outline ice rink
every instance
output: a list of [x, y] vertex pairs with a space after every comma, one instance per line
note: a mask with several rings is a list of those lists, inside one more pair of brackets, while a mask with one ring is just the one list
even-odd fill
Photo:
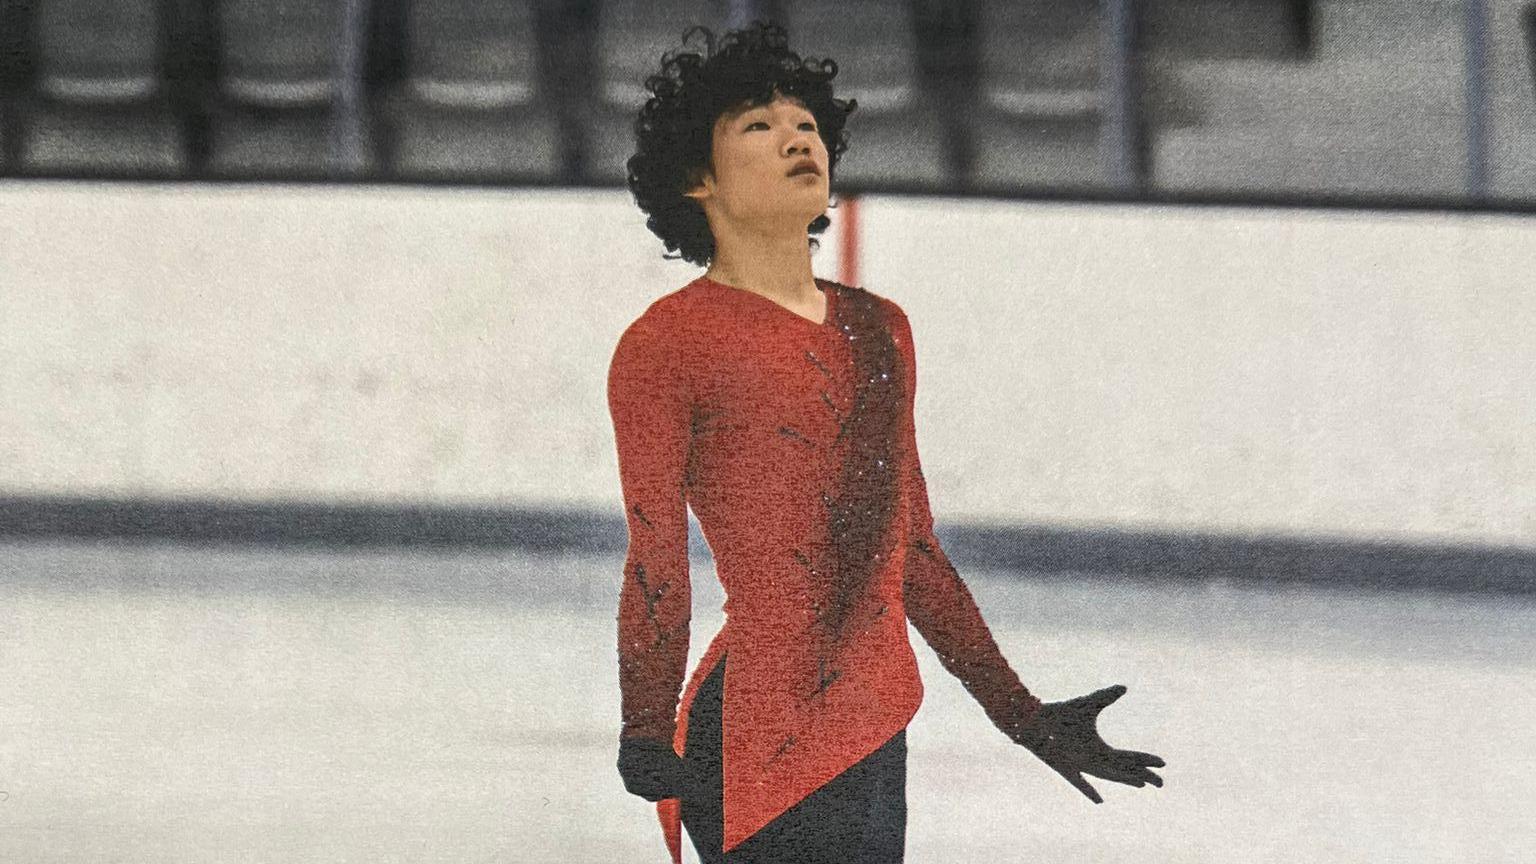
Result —
[[[620, 560], [499, 552], [192, 548], [167, 544], [8, 542], [0, 552], [0, 862], [59, 862], [665, 862], [653, 806], [625, 793], [613, 767], [619, 716], [614, 624]], [[1054, 701], [1122, 682], [1130, 691], [1100, 717], [1109, 743], [1162, 755], [1166, 787], [1137, 789], [1091, 779], [1107, 801], [1096, 806], [995, 729], [914, 631], [927, 697], [910, 730], [908, 862], [1170, 862], [1527, 862], [1536, 854], [1536, 609], [1528, 599], [1367, 594], [1328, 590], [1129, 582], [1107, 574], [1042, 578], [972, 571], [962, 570], [1012, 664], [1035, 693]], [[694, 562], [694, 659], [720, 624], [720, 595], [708, 560]]]

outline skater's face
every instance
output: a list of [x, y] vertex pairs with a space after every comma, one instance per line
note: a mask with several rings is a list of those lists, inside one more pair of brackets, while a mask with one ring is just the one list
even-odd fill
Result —
[[[738, 224], [802, 231], [826, 210], [829, 201], [828, 152], [818, 130], [816, 119], [800, 100], [776, 94], [772, 102], [758, 106], [742, 106], [719, 117], [714, 126], [712, 142], [713, 170], [705, 170], [700, 183], [685, 193], [699, 200], [712, 224], [720, 218]], [[812, 173], [792, 173], [806, 160], [815, 165]]]

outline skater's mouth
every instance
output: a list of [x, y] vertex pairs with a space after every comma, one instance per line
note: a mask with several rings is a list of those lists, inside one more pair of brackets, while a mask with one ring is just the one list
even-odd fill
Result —
[[810, 160], [802, 160], [791, 169], [788, 175], [792, 177], [805, 173], [820, 175], [821, 171], [814, 161]]

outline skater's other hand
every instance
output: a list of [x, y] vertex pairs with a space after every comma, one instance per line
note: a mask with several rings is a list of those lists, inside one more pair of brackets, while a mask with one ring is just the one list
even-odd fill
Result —
[[652, 802], [668, 798], [681, 797], [692, 790], [691, 770], [684, 759], [676, 754], [670, 743], [647, 738], [621, 738], [617, 766], [627, 791]]
[[1066, 701], [1044, 703], [1029, 724], [1011, 735], [1015, 741], [1028, 749], [1096, 804], [1104, 800], [1081, 775], [1085, 773], [1096, 777], [1137, 787], [1148, 785], [1163, 786], [1163, 780], [1148, 768], [1166, 766], [1162, 759], [1149, 753], [1115, 749], [1102, 740], [1096, 728], [1098, 714], [1127, 691], [1124, 685], [1117, 685]]

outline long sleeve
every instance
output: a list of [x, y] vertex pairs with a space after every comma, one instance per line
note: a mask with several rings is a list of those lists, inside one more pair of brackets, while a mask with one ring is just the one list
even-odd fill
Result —
[[906, 562], [903, 575], [904, 601], [909, 619], [936, 653], [944, 667], [961, 682], [997, 727], [1009, 734], [1030, 724], [1041, 703], [1022, 683], [1001, 652], [971, 594], [936, 538], [916, 440], [914, 411], [916, 380], [916, 361], [909, 321], [900, 313], [893, 320], [893, 333], [903, 356], [908, 403], [904, 423], [902, 466], [902, 492], [908, 503], [909, 515]]
[[643, 315], [627, 328], [617, 344], [608, 373], [607, 398], [613, 424], [628, 536], [617, 615], [617, 641], [622, 711], [622, 738], [649, 738], [671, 743], [676, 726], [677, 705], [686, 672], [691, 610], [685, 477], [691, 437], [691, 396], [677, 343]]

